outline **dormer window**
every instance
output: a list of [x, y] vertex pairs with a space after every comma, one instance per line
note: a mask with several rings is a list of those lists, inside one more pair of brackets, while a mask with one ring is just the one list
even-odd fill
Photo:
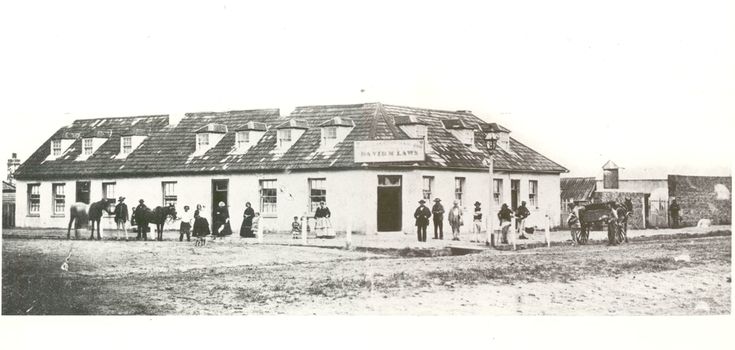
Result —
[[249, 131], [238, 131], [236, 134], [236, 147], [239, 149], [245, 148], [249, 142]]
[[277, 126], [277, 144], [279, 152], [285, 152], [301, 137], [308, 128], [308, 124], [306, 120], [300, 119], [290, 119], [282, 124]]
[[197, 142], [197, 151], [198, 151], [209, 148], [209, 134], [206, 133], [196, 134]]
[[94, 147], [93, 146], [93, 139], [91, 138], [87, 138], [83, 139], [83, 155], [88, 156], [92, 154], [93, 152]]
[[130, 154], [132, 151], [132, 137], [130, 136], [124, 136], [121, 138], [122, 144], [122, 153], [125, 155]]
[[446, 119], [441, 121], [445, 129], [449, 131], [452, 135], [465, 145], [470, 147], [474, 147], [475, 143], [474, 134], [475, 130], [463, 120], [459, 118], [455, 118], [451, 119]]
[[510, 130], [498, 124], [494, 123], [484, 124], [479, 127], [486, 134], [494, 128], [496, 129], [492, 132], [496, 133], [498, 138], [497, 141], [497, 146], [502, 149], [506, 151], [510, 151], [510, 140], [509, 133], [510, 135]]
[[425, 138], [428, 134], [428, 130], [427, 123], [420, 120], [414, 115], [400, 115], [394, 117], [395, 121], [395, 125], [399, 127], [403, 132], [411, 138]]
[[352, 130], [355, 125], [351, 119], [336, 117], [320, 124], [321, 132], [321, 138], [320, 147], [324, 150], [330, 149], [340, 142], [342, 142]]
[[278, 143], [279, 147], [283, 148], [285, 145], [290, 144], [292, 140], [291, 137], [291, 129], [280, 129], [282, 130], [278, 130]]
[[244, 154], [253, 146], [259, 142], [267, 130], [266, 124], [261, 122], [255, 122], [251, 121], [235, 129], [235, 144], [233, 148], [230, 152], [230, 154]]
[[62, 151], [61, 140], [52, 140], [52, 153], [51, 151], [52, 156], [57, 157], [58, 157], [61, 155]]
[[222, 124], [210, 123], [195, 131], [196, 135], [196, 146], [194, 156], [200, 156], [204, 154], [209, 150], [217, 145], [227, 132], [227, 126]]

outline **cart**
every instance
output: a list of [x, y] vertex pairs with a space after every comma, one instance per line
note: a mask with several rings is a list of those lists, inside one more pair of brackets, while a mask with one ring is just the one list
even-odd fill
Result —
[[627, 240], [627, 220], [629, 213], [625, 207], [614, 202], [608, 202], [604, 203], [595, 203], [575, 208], [568, 221], [571, 231], [572, 241], [577, 244], [586, 244], [589, 238], [589, 234], [593, 227], [598, 226], [607, 227], [608, 233], [608, 243], [614, 245], [629, 241]]

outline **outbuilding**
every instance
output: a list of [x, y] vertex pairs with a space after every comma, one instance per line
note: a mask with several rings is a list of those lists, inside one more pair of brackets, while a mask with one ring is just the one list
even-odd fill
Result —
[[[414, 232], [413, 212], [419, 200], [440, 198], [447, 210], [456, 199], [469, 215], [475, 201], [482, 202], [485, 209], [492, 188], [495, 213], [503, 202], [514, 208], [525, 200], [531, 213], [526, 225], [543, 227], [546, 215], [552, 219], [552, 225], [558, 225], [560, 216], [560, 174], [568, 170], [509, 136], [511, 131], [499, 125], [500, 138], [494, 154], [494, 176], [491, 184], [488, 172], [489, 153], [485, 143], [487, 122], [468, 111], [446, 111], [371, 103], [362, 104], [309, 106], [298, 107], [287, 116], [281, 116], [278, 109], [188, 113], [174, 124], [166, 115], [78, 120], [59, 129], [16, 171], [18, 195], [16, 225], [26, 227], [67, 227], [69, 204], [126, 196], [131, 206], [143, 198], [149, 207], [170, 204], [178, 206], [204, 204], [206, 217], [220, 200], [229, 206], [233, 228], [239, 227], [247, 201], [261, 214], [265, 231], [288, 231], [294, 216], [312, 216], [320, 201], [325, 201], [332, 212], [332, 224], [338, 232], [351, 227], [353, 231], [371, 234], [379, 232]], [[115, 227], [109, 217], [106, 226]]]

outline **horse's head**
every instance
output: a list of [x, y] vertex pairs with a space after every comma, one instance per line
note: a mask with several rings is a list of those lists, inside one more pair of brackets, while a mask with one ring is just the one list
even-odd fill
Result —
[[173, 204], [169, 204], [165, 209], [165, 214], [166, 216], [170, 216], [172, 219], [176, 219], [177, 217], [177, 212], [174, 205]]

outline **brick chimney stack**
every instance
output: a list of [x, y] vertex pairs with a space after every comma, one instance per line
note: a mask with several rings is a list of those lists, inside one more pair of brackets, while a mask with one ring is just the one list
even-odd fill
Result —
[[603, 189], [619, 189], [619, 168], [613, 161], [608, 161], [603, 167]]
[[17, 157], [17, 153], [12, 153], [12, 157], [7, 161], [7, 181], [12, 184], [15, 184], [14, 175], [15, 172], [20, 165], [20, 161]]

